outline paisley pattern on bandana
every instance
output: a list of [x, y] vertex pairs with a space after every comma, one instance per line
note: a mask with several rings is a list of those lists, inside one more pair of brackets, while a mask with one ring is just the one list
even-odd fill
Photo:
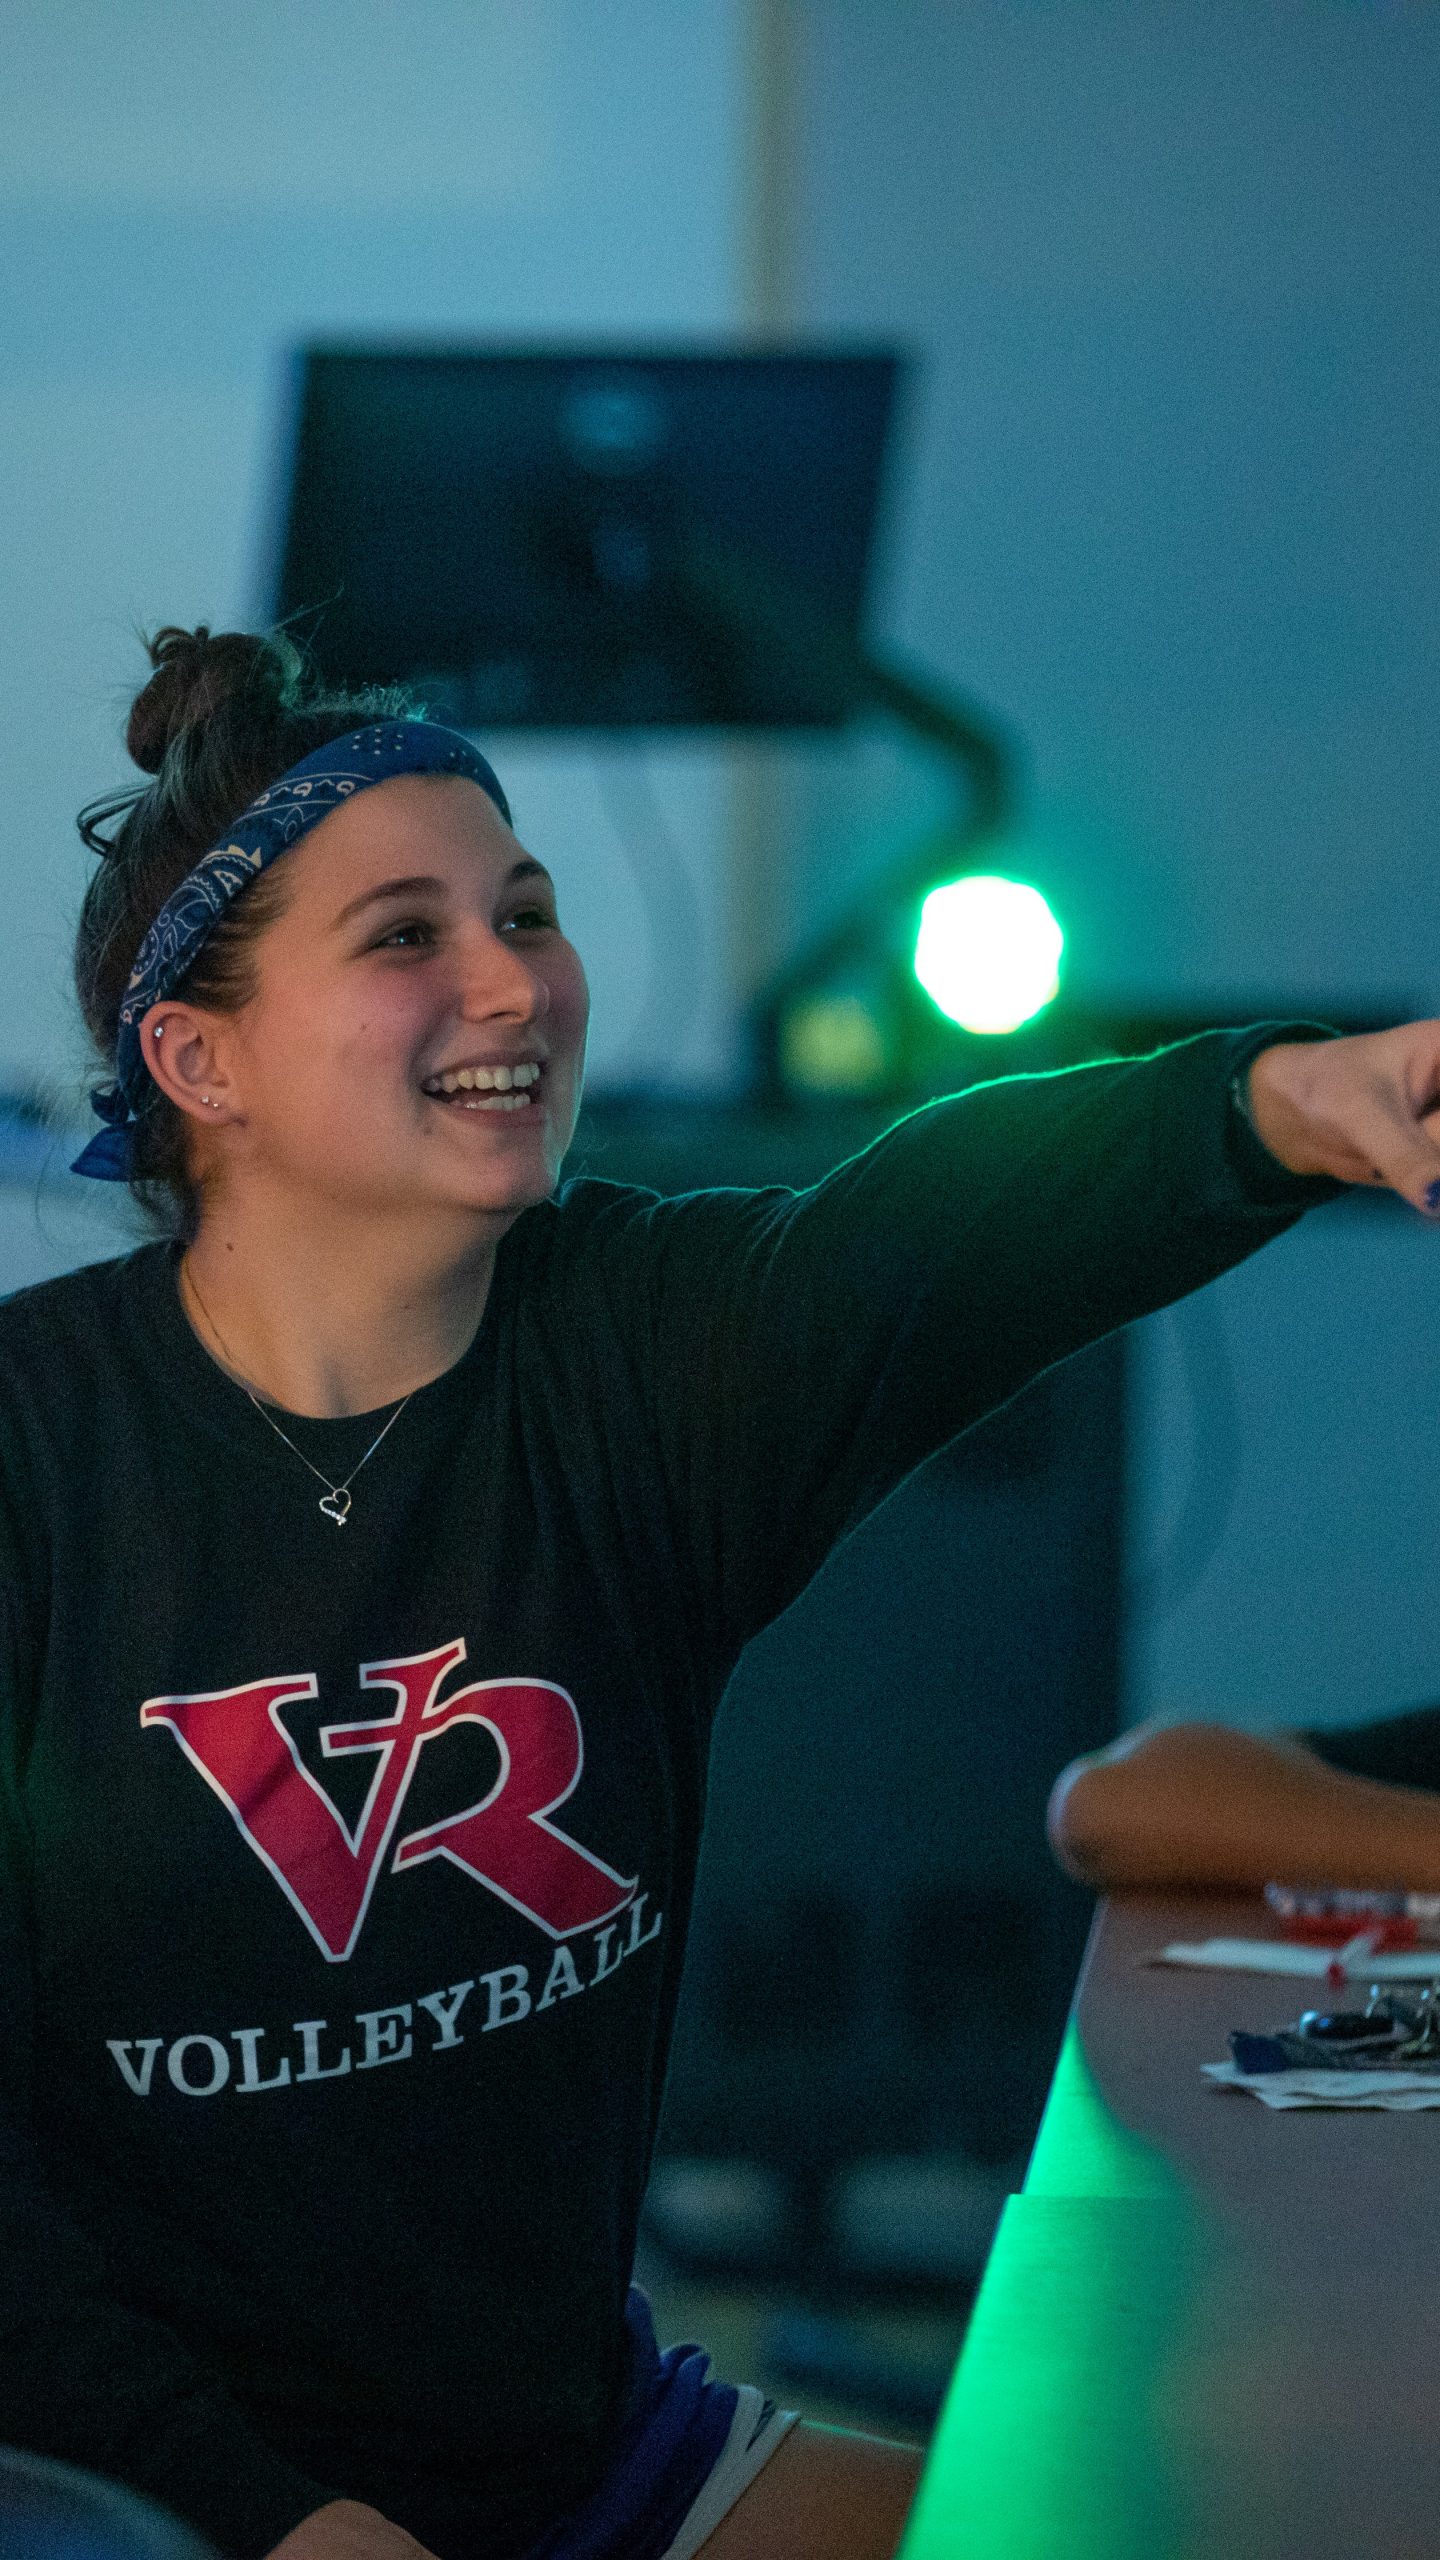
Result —
[[439, 724], [414, 719], [369, 723], [314, 751], [261, 792], [177, 888], [150, 926], [140, 947], [120, 1008], [115, 1087], [91, 1090], [91, 1107], [106, 1126], [73, 1163], [72, 1171], [103, 1179], [126, 1179], [133, 1163], [133, 1124], [156, 1090], [140, 1049], [139, 1028], [150, 1008], [175, 990], [231, 902], [280, 855], [290, 849], [331, 811], [375, 784], [405, 773], [458, 773], [476, 781], [510, 824], [510, 807], [492, 767], [464, 735]]

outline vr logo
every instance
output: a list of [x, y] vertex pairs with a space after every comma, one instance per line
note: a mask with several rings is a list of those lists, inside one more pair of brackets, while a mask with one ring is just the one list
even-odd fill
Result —
[[424, 1655], [361, 1666], [360, 1687], [392, 1691], [398, 1702], [393, 1712], [367, 1721], [328, 1724], [318, 1737], [325, 1757], [367, 1751], [377, 1755], [373, 1779], [353, 1833], [305, 1766], [277, 1714], [282, 1704], [319, 1695], [315, 1674], [293, 1675], [213, 1693], [147, 1699], [140, 1709], [141, 1726], [166, 1725], [292, 1904], [328, 1960], [345, 1961], [354, 1949], [378, 1874], [396, 1833], [420, 1752], [438, 1735], [467, 1720], [487, 1727], [499, 1750], [500, 1773], [482, 1801], [399, 1839], [390, 1865], [395, 1872], [437, 1857], [448, 1858], [558, 1941], [603, 1922], [630, 1903], [639, 1879], [622, 1877], [555, 1826], [549, 1818], [572, 1793], [584, 1762], [579, 1716], [568, 1692], [550, 1682], [505, 1680], [475, 1683], [436, 1703], [443, 1680], [467, 1655], [460, 1639]]

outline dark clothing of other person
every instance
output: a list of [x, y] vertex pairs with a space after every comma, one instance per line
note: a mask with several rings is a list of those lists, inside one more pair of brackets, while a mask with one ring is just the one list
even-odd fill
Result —
[[[1223, 1273], [1344, 1186], [1289, 1176], [1233, 1112], [1230, 1079], [1261, 1047], [1320, 1027], [1270, 1024], [1199, 1035], [1144, 1058], [997, 1081], [923, 1107], [807, 1191], [719, 1189], [674, 1198], [584, 1177], [522, 1214], [500, 1244], [485, 1315], [466, 1355], [417, 1394], [357, 1483], [343, 1529], [321, 1515], [317, 1484], [195, 1338], [177, 1296], [177, 1248], [161, 1243], [21, 1292], [0, 1304], [0, 2438], [149, 2491], [231, 2554], [250, 2560], [334, 2494], [370, 2501], [446, 2560], [507, 2560], [597, 2486], [628, 2405], [624, 2305], [665, 2068], [700, 1831], [712, 1716], [741, 1651], [911, 1470], [1057, 1360]], [[355, 1468], [382, 1416], [284, 1421], [329, 1481]]]
[[1429, 1704], [1360, 1725], [1301, 1731], [1293, 1737], [1327, 1764], [1342, 1772], [1384, 1783], [1440, 1791], [1440, 1704]]

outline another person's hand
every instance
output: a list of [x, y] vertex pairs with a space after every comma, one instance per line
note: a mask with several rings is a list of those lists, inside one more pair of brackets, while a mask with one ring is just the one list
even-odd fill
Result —
[[1328, 1040], [1280, 1043], [1260, 1052], [1250, 1065], [1248, 1087], [1250, 1117], [1268, 1151], [1296, 1174], [1329, 1176], [1342, 1182], [1389, 1186], [1427, 1216], [1440, 1216], [1440, 1020], [1423, 1020], [1382, 1032]]
[[425, 2547], [375, 2509], [359, 2501], [338, 2498], [313, 2512], [275, 2546], [268, 2560], [433, 2560]]

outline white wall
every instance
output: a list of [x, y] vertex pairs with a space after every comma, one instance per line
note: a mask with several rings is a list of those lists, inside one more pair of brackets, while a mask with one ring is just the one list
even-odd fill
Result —
[[[880, 617], [888, 637], [1010, 718], [1031, 750], [1031, 853], [1068, 930], [1073, 991], [1237, 1020], [1276, 1008], [1440, 1008], [1439, 733], [1440, 501], [1434, 458], [1440, 355], [1440, 11], [1329, 0], [967, 0], [796, 0], [794, 313], [802, 325], [899, 341], [922, 360]], [[1142, 1328], [1132, 1509], [1137, 1571], [1171, 1539], [1193, 1449], [1181, 1346], [1213, 1383], [1221, 1338], [1236, 1379], [1237, 1495], [1217, 1551], [1187, 1598], [1164, 1583], [1135, 1605], [1130, 1632], [1130, 1711], [1328, 1719], [1440, 1693], [1440, 1587], [1433, 1571], [1440, 1241], [1399, 1210], [1325, 1211], [1194, 1306]], [[834, 775], [793, 877], [789, 931], [858, 857], [836, 836]], [[1215, 1403], [1201, 1420], [1199, 1492], [1222, 1465]], [[867, 831], [862, 859], [884, 857], [884, 827]]]
[[1161, 1581], [1133, 1611], [1129, 1685], [1135, 1712], [1215, 1715], [1237, 1723], [1333, 1723], [1440, 1698], [1440, 1579], [1435, 1572], [1440, 1400], [1440, 1239], [1398, 1204], [1393, 1215], [1327, 1210], [1197, 1297], [1138, 1329], [1142, 1368], [1132, 1493], [1132, 1571]]
[[[67, 979], [74, 920], [90, 865], [72, 826], [84, 798], [135, 779], [121, 744], [125, 708], [145, 669], [134, 625], [254, 622], [282, 350], [314, 332], [512, 339], [700, 338], [727, 333], [744, 317], [749, 22], [738, 0], [272, 0], [228, 10], [211, 0], [50, 0], [6, 13], [0, 128], [0, 441], [7, 497], [5, 612], [0, 618], [0, 914], [5, 918], [5, 1011], [0, 1023], [0, 1083], [72, 1074], [79, 1059]], [[703, 1086], [731, 1073], [723, 900], [730, 797], [722, 750], [661, 744], [645, 764], [685, 857], [709, 942], [692, 996], [688, 1045], [659, 1059], [636, 1046], [648, 952], [633, 879], [584, 749], [559, 741], [497, 751], [522, 831], [554, 868], [594, 985], [594, 1081], [650, 1072]]]

